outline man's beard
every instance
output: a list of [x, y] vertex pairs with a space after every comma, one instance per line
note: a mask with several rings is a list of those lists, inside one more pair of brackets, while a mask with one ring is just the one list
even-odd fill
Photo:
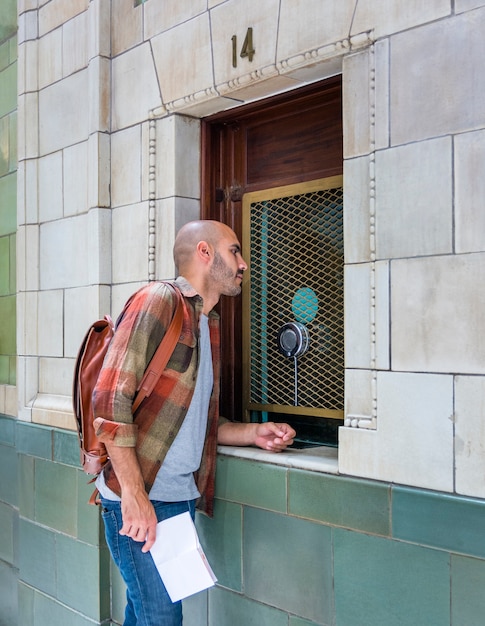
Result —
[[210, 272], [210, 279], [217, 282], [220, 286], [221, 290], [221, 294], [229, 296], [238, 296], [241, 292], [241, 285], [234, 282], [239, 274], [242, 278], [242, 272], [238, 271], [236, 275], [233, 272], [224, 261], [219, 253], [215, 251], [214, 260]]

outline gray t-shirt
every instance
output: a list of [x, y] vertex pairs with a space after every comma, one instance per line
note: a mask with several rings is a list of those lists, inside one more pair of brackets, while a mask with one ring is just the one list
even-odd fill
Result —
[[[183, 423], [158, 472], [149, 494], [150, 499], [170, 502], [195, 499], [200, 496], [192, 473], [199, 469], [205, 439], [207, 424], [209, 403], [213, 385], [213, 371], [208, 319], [207, 315], [201, 315], [199, 325], [200, 329], [199, 348], [199, 364], [196, 384], [192, 400]], [[96, 485], [103, 498], [120, 501], [119, 497], [106, 486], [102, 473], [97, 479]]]

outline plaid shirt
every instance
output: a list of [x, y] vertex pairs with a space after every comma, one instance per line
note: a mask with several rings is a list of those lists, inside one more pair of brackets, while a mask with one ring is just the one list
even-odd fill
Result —
[[[196, 382], [199, 354], [199, 319], [203, 305], [202, 298], [182, 276], [174, 282], [183, 295], [184, 315], [182, 333], [165, 370], [150, 396], [144, 400], [133, 417], [131, 409], [136, 390], [147, 366], [169, 325], [174, 311], [173, 297], [169, 289], [162, 282], [153, 282], [139, 290], [118, 326], [108, 351], [93, 394], [96, 434], [101, 441], [122, 447], [135, 447], [146, 489], [148, 494], [163, 461], [182, 424], [191, 401]], [[219, 403], [220, 353], [219, 316], [213, 311], [208, 315], [214, 376], [214, 383], [210, 401], [206, 437], [200, 467], [195, 478], [200, 494], [198, 508], [209, 515], [213, 514], [213, 507]], [[104, 470], [106, 485], [120, 496], [121, 489], [112, 465], [108, 463]]]

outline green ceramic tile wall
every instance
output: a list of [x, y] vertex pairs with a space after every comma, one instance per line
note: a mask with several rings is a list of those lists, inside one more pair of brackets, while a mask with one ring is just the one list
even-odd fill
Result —
[[393, 537], [455, 552], [485, 558], [485, 545], [483, 531], [485, 527], [485, 501], [476, 499], [434, 492], [428, 492], [396, 486], [393, 490]]
[[[6, 37], [12, 36], [0, 45], [0, 318], [2, 322], [0, 329], [0, 384], [16, 385], [16, 274], [15, 247], [16, 241], [17, 165], [17, 89], [16, 36], [16, 1], [4, 0], [2, 4], [2, 17], [0, 27], [0, 34], [4, 32], [4, 37], [0, 37], [0, 41]], [[15, 46], [11, 43], [15, 40]]]
[[[220, 457], [215, 519], [196, 516], [201, 541], [219, 579], [219, 586], [184, 602], [186, 626], [246, 626], [251, 623], [278, 626], [382, 626], [425, 624], [429, 626], [479, 626], [485, 613], [485, 564], [478, 530], [483, 526], [483, 502], [472, 499], [274, 466], [236, 458]], [[11, 489], [0, 488], [0, 564], [11, 558], [17, 562], [20, 574], [19, 622], [11, 625], [29, 624], [29, 611], [36, 611], [35, 626], [96, 623], [98, 614], [121, 624], [123, 618], [125, 586], [109, 557], [97, 508], [86, 504], [92, 489], [78, 465], [76, 434], [0, 417], [0, 473], [10, 472], [11, 453], [18, 453], [18, 473], [12, 473], [8, 482], [16, 485], [20, 519], [6, 497], [14, 500]], [[83, 584], [75, 570], [80, 562], [85, 570], [94, 572], [94, 579]], [[0, 570], [0, 581], [10, 582], [15, 569]], [[12, 604], [0, 610], [17, 611]], [[0, 593], [0, 603], [10, 602]], [[91, 601], [82, 606], [86, 593]], [[112, 606], [109, 617], [109, 592]]]
[[447, 553], [429, 549], [384, 538], [336, 529], [334, 541], [334, 576], [336, 613], [338, 626], [354, 626], [358, 625], [379, 626], [443, 626], [450, 624], [450, 559]]
[[391, 488], [386, 484], [349, 478], [326, 475], [295, 470], [289, 470], [289, 513], [296, 516], [324, 522], [333, 525], [383, 535], [390, 535], [390, 500]]

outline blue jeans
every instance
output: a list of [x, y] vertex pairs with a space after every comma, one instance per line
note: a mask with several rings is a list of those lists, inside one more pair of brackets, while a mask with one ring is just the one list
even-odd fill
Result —
[[[102, 516], [105, 526], [106, 540], [113, 559], [119, 569], [127, 587], [127, 604], [125, 612], [125, 618], [123, 626], [182, 626], [182, 605], [180, 601], [172, 603], [154, 563], [151, 554], [141, 552], [144, 542], [137, 542], [126, 536], [122, 536], [118, 533], [122, 526], [121, 503], [101, 498]], [[195, 500], [190, 501], [170, 502], [152, 501], [157, 517], [157, 521], [161, 521], [184, 512], [189, 511], [194, 520], [195, 514]]]

